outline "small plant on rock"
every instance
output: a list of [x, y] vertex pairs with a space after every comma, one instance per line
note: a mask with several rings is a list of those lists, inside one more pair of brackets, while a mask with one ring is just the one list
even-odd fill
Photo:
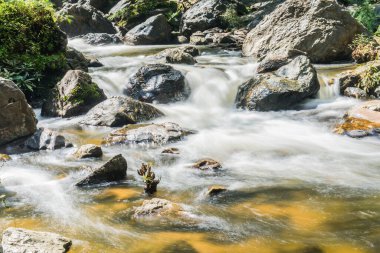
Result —
[[349, 47], [353, 50], [352, 54], [352, 58], [358, 63], [362, 63], [375, 60], [378, 58], [378, 46], [379, 46], [377, 42], [372, 38], [374, 37], [369, 37], [361, 34], [361, 35], [356, 36], [352, 43]]
[[380, 70], [379, 68], [374, 66], [370, 66], [368, 70], [364, 72], [362, 76], [361, 75], [361, 80], [359, 84], [358, 83], [359, 88], [363, 89], [367, 94], [373, 94], [376, 88], [380, 86]]
[[145, 193], [150, 194], [154, 194], [157, 190], [157, 186], [160, 182], [161, 179], [155, 179], [155, 173], [151, 171], [151, 166], [148, 164], [144, 164], [144, 162], [139, 170], [137, 170], [137, 171], [140, 176], [142, 176], [143, 180], [146, 185], [144, 189]]

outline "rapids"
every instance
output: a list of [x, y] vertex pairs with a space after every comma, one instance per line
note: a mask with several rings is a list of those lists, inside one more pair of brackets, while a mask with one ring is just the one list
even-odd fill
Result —
[[[333, 129], [348, 108], [356, 104], [357, 100], [339, 96], [338, 84], [328, 82], [342, 71], [353, 67], [349, 64], [316, 66], [322, 87], [318, 97], [307, 101], [294, 110], [275, 112], [248, 112], [234, 109], [234, 101], [238, 86], [255, 74], [257, 64], [248, 58], [241, 58], [239, 53], [201, 47], [202, 55], [197, 57], [198, 65], [173, 65], [183, 73], [192, 90], [191, 97], [185, 102], [166, 105], [155, 105], [167, 115], [153, 122], [173, 122], [198, 132], [185, 140], [165, 146], [180, 148], [181, 154], [178, 159], [167, 159], [160, 154], [164, 147], [130, 146], [118, 145], [103, 148], [105, 155], [102, 161], [79, 161], [69, 158], [74, 149], [69, 149], [12, 155], [13, 160], [0, 167], [0, 194], [6, 194], [8, 208], [0, 208], [0, 232], [9, 226], [13, 226], [59, 233], [75, 240], [72, 252], [231, 252], [286, 253], [290, 252], [319, 253], [380, 252], [380, 161], [379, 140], [374, 138], [354, 139], [332, 133]], [[143, 64], [160, 61], [153, 55], [169, 46], [89, 46], [78, 40], [71, 40], [69, 44], [87, 55], [98, 58], [105, 67], [90, 69], [93, 79], [105, 92], [107, 96], [120, 95], [128, 78]], [[147, 198], [142, 192], [142, 183], [136, 171], [142, 162], [152, 162], [156, 172], [162, 179], [156, 196], [184, 204], [196, 222], [189, 224], [183, 221], [161, 222], [138, 222], [130, 219], [130, 210]], [[128, 178], [125, 182], [87, 189], [77, 189], [73, 185], [82, 175], [81, 165], [96, 166], [120, 152], [128, 161]], [[39, 117], [39, 125], [60, 131], [77, 146], [89, 143], [99, 144], [103, 136], [113, 129], [79, 126], [80, 117], [69, 119]], [[224, 170], [218, 172], [201, 172], [187, 168], [193, 161], [208, 157], [221, 161]], [[222, 197], [210, 199], [204, 196], [208, 186], [221, 185], [230, 190]]]

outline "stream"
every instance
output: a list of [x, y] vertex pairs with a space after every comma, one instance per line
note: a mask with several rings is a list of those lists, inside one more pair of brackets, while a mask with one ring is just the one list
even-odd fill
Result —
[[[184, 102], [154, 105], [167, 116], [154, 120], [155, 123], [173, 122], [198, 132], [181, 141], [160, 147], [115, 145], [103, 147], [104, 157], [100, 160], [75, 160], [70, 156], [76, 148], [12, 155], [13, 160], [0, 167], [0, 194], [6, 194], [8, 208], [0, 208], [0, 232], [11, 226], [58, 233], [74, 240], [71, 252], [137, 252], [203, 252], [312, 253], [380, 253], [380, 171], [379, 140], [375, 137], [355, 139], [335, 134], [334, 129], [349, 108], [359, 103], [356, 99], [339, 96], [339, 84], [330, 82], [339, 73], [353, 67], [349, 64], [316, 65], [322, 87], [317, 98], [306, 101], [294, 110], [274, 112], [253, 112], [237, 110], [233, 105], [238, 86], [255, 74], [257, 64], [248, 58], [241, 58], [240, 53], [200, 47], [202, 53], [196, 65], [172, 65], [184, 74], [192, 92], [190, 98]], [[77, 39], [68, 43], [86, 55], [97, 57], [104, 67], [89, 69], [93, 79], [108, 96], [120, 95], [129, 77], [142, 65], [161, 61], [153, 55], [171, 46], [90, 46]], [[148, 198], [143, 192], [143, 183], [136, 171], [143, 162], [151, 162], [156, 173], [161, 179], [156, 197], [183, 204], [191, 215], [191, 221], [181, 219], [137, 221], [131, 218], [131, 210]], [[123, 154], [128, 163], [127, 180], [94, 188], [77, 189], [74, 185], [83, 175], [83, 165], [99, 166], [116, 154]], [[101, 143], [103, 136], [115, 129], [104, 127], [86, 127], [78, 124], [82, 117], [68, 119], [40, 117], [40, 110], [36, 110], [40, 126], [57, 130], [76, 146]], [[200, 158], [214, 158], [224, 166], [219, 172], [198, 171], [188, 167]], [[214, 185], [221, 185], [229, 190], [223, 195], [211, 198], [206, 196], [207, 188]], [[160, 154], [167, 146], [180, 149], [180, 156], [169, 157]]]

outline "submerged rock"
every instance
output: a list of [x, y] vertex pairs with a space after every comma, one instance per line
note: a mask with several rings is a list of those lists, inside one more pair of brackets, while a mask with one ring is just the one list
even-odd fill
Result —
[[364, 102], [350, 109], [345, 115], [341, 124], [336, 127], [335, 132], [341, 134], [346, 134], [351, 137], [359, 138], [364, 137], [370, 135], [377, 135], [378, 133], [376, 129], [380, 128], [380, 100], [373, 100]]
[[227, 191], [227, 188], [226, 188], [222, 186], [212, 186], [210, 187], [209, 187], [207, 192], [207, 196], [211, 196], [209, 197], [215, 196]]
[[292, 0], [287, 0], [279, 6], [252, 30], [248, 33], [243, 46], [243, 54], [246, 56], [252, 56], [260, 60], [264, 59], [267, 55], [293, 56], [295, 52], [301, 52], [307, 55], [313, 63], [326, 63], [341, 60], [350, 59], [352, 51], [349, 46], [357, 34], [366, 33], [365, 28], [353, 18], [349, 12], [345, 10], [334, 1], [318, 0], [306, 0], [302, 1]]
[[60, 82], [58, 82], [51, 96], [51, 98], [44, 103], [41, 112], [42, 116], [55, 116], [68, 117], [77, 116], [88, 112], [92, 107], [106, 99], [104, 92], [99, 88], [97, 84], [93, 83], [91, 76], [87, 73], [80, 70], [69, 70]]
[[311, 64], [309, 59], [305, 56], [298, 56], [286, 65], [281, 67], [273, 73], [260, 74], [240, 86], [238, 92], [236, 99], [237, 107], [250, 110], [266, 111], [287, 109], [304, 100], [305, 99], [316, 95], [320, 88], [316, 70]]
[[117, 96], [118, 97], [112, 97], [97, 105], [88, 112], [85, 117], [80, 123], [88, 125], [101, 126], [120, 127], [129, 124], [134, 124], [154, 119], [165, 115], [160, 111], [154, 107], [148, 104], [129, 98]]
[[33, 231], [19, 228], [11, 228], [6, 229], [3, 234], [2, 239], [2, 247], [3, 253], [30, 253], [34, 252], [43, 253], [64, 253], [68, 252], [71, 247], [72, 243], [70, 239], [66, 238], [54, 233]]
[[178, 125], [174, 123], [164, 123], [162, 124], [154, 124], [130, 125], [114, 131], [110, 133], [106, 138], [105, 136], [103, 143], [108, 144], [116, 144], [120, 143], [127, 144], [137, 144], [141, 143], [146, 144], [154, 144], [161, 145], [165, 144], [169, 142], [177, 141], [181, 139], [185, 136], [191, 133], [190, 131], [183, 129]]
[[134, 211], [133, 218], [137, 219], [141, 218], [164, 217], [171, 216], [175, 216], [181, 213], [183, 210], [180, 205], [177, 204], [167, 200], [158, 198], [154, 198], [150, 200], [145, 200], [141, 206], [139, 207], [134, 208]]
[[193, 168], [201, 170], [218, 170], [222, 168], [222, 166], [219, 162], [212, 159], [202, 159], [196, 162], [196, 163], [192, 165]]
[[63, 148], [67, 146], [66, 140], [64, 136], [61, 135], [57, 132], [56, 131], [44, 128], [39, 128], [35, 134], [25, 141], [25, 146], [33, 150], [53, 150]]
[[9, 80], [0, 77], [0, 146], [20, 138], [29, 136], [33, 134], [37, 129], [37, 120], [34, 113], [32, 109], [27, 102], [26, 98], [22, 91], [18, 88], [16, 84]]
[[59, 20], [59, 27], [71, 37], [91, 33], [105, 33], [112, 34], [117, 33], [111, 22], [104, 17], [102, 13], [90, 5], [86, 4], [77, 3], [75, 4], [68, 4], [64, 5], [62, 9], [58, 13], [58, 15], [66, 17], [70, 17], [70, 19], [63, 19]]
[[118, 181], [125, 179], [127, 174], [127, 162], [121, 154], [114, 157], [100, 167], [92, 170], [90, 174], [82, 180], [76, 184], [77, 187], [86, 186], [96, 184]]
[[185, 79], [181, 72], [168, 65], [158, 64], [149, 64], [142, 67], [131, 77], [127, 86], [124, 90], [124, 94], [138, 100], [149, 103], [155, 102], [160, 103], [167, 103], [181, 101], [187, 99], [190, 93], [190, 88], [185, 84]]
[[160, 14], [149, 18], [143, 23], [138, 25], [129, 31], [124, 37], [124, 42], [128, 44], [137, 45], [145, 45], [162, 44], [170, 42], [172, 40], [171, 31], [171, 27], [166, 18], [163, 14]]
[[103, 153], [103, 152], [100, 146], [92, 144], [88, 144], [80, 147], [74, 154], [75, 157], [79, 159], [90, 158], [97, 158], [102, 157]]

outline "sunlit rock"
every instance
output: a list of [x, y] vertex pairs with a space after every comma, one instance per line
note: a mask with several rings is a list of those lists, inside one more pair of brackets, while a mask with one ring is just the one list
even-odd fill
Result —
[[103, 152], [100, 146], [91, 144], [81, 146], [79, 149], [78, 148], [74, 154], [75, 157], [79, 159], [90, 158], [97, 158], [102, 157], [103, 153]]
[[69, 251], [73, 242], [69, 239], [54, 233], [33, 231], [19, 228], [14, 228], [10, 227], [4, 231], [2, 239], [2, 243], [3, 253], [30, 253], [34, 252], [43, 253], [65, 253]]
[[222, 186], [219, 186], [215, 185], [210, 187], [209, 188], [206, 194], [208, 195], [206, 196], [211, 196], [209, 197], [215, 196], [227, 191], [227, 188], [226, 188]]
[[164, 199], [156, 198], [152, 198], [154, 199], [144, 201], [141, 206], [134, 208], [133, 218], [137, 219], [142, 218], [163, 217], [182, 215], [181, 214], [183, 211], [182, 207], [178, 204]]
[[222, 166], [218, 161], [211, 159], [201, 159], [192, 165], [193, 168], [201, 170], [217, 170], [222, 168]]
[[36, 133], [25, 141], [25, 146], [33, 150], [53, 150], [63, 148], [63, 147], [70, 146], [72, 144], [66, 142], [66, 138], [62, 135], [56, 131], [49, 129], [43, 128], [39, 128]]

